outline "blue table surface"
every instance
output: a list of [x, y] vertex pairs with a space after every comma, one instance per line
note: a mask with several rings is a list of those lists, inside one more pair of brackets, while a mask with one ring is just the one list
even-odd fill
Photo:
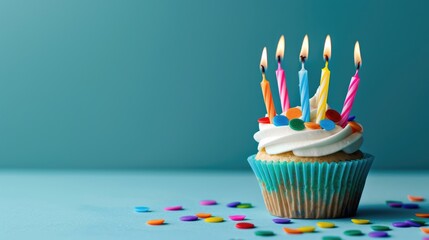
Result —
[[[256, 179], [251, 172], [218, 172], [197, 170], [187, 171], [48, 171], [1, 170], [0, 175], [0, 239], [139, 239], [265, 239], [254, 235], [255, 230], [273, 230], [276, 235], [267, 239], [320, 239], [327, 235], [339, 236], [343, 239], [368, 239], [368, 236], [356, 237], [348, 237], [343, 234], [344, 230], [359, 229], [366, 233], [371, 232], [370, 225], [354, 225], [349, 218], [330, 220], [338, 226], [332, 229], [317, 229], [317, 233], [310, 233], [294, 236], [284, 233], [281, 225], [274, 224], [264, 205]], [[390, 225], [394, 221], [401, 221], [414, 217], [415, 212], [429, 212], [428, 200], [420, 203], [420, 209], [398, 209], [386, 207], [385, 200], [400, 200], [408, 203], [407, 194], [421, 195], [429, 199], [429, 171], [411, 172], [381, 172], [371, 171], [363, 194], [357, 218], [371, 219], [372, 225]], [[224, 223], [207, 223], [203, 221], [189, 222], [180, 222], [179, 217], [185, 215], [191, 215], [199, 212], [207, 212], [226, 218]], [[389, 233], [391, 239], [422, 239], [424, 235], [418, 228], [393, 228]], [[235, 223], [227, 217], [234, 214], [246, 214], [249, 222], [256, 224], [256, 229], [246, 230], [235, 229]], [[255, 207], [248, 209], [234, 209], [225, 207], [225, 204], [234, 201], [251, 202]], [[288, 227], [315, 226], [318, 220], [305, 220], [295, 219]], [[148, 226], [146, 220], [164, 218], [167, 224], [160, 226]], [[220, 203], [214, 206], [200, 206], [199, 201], [204, 199], [214, 199]], [[185, 210], [172, 212], [163, 211], [164, 206], [182, 205]], [[134, 213], [134, 206], [148, 206], [153, 211], [146, 213]]]

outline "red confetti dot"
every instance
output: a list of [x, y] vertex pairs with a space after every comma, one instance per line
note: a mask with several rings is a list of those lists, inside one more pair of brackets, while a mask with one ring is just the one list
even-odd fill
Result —
[[326, 118], [327, 118], [333, 121], [334, 122], [339, 122], [341, 119], [341, 115], [336, 111], [332, 109], [328, 109], [325, 114]]
[[261, 117], [263, 118], [259, 118], [258, 121], [260, 123], [265, 124], [269, 124], [270, 122], [270, 121], [269, 117]]
[[236, 228], [243, 229], [251, 229], [255, 227], [254, 224], [247, 222], [241, 222], [236, 224]]

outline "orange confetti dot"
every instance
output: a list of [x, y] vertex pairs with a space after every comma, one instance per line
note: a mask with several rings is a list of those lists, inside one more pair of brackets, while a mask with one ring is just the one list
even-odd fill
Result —
[[408, 195], [408, 199], [413, 202], [419, 202], [424, 201], [424, 198], [420, 196], [416, 196]]
[[212, 214], [208, 213], [199, 213], [195, 214], [197, 217], [202, 218], [207, 218], [212, 216]]
[[423, 233], [428, 234], [429, 234], [429, 228], [425, 227], [427, 228], [422, 227], [420, 228]]
[[286, 113], [286, 117], [290, 120], [294, 119], [299, 118], [302, 116], [302, 111], [300, 109], [296, 108], [289, 108]]
[[287, 228], [283, 228], [284, 231], [289, 234], [302, 234], [303, 232], [297, 229]]
[[422, 218], [429, 218], [429, 213], [416, 213], [415, 216]]
[[313, 129], [321, 129], [320, 125], [314, 122], [306, 122], [304, 123], [306, 127], [306, 128]]
[[349, 121], [348, 123], [352, 129], [354, 133], [355, 132], [362, 132], [362, 126], [356, 122], [352, 121]]
[[164, 219], [151, 219], [153, 220], [148, 220], [146, 223], [149, 225], [160, 225], [164, 224]]

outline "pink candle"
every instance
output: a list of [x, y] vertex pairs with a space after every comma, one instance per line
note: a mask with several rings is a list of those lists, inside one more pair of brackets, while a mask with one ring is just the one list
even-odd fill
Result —
[[282, 110], [285, 114], [290, 107], [288, 92], [286, 84], [286, 80], [285, 73], [281, 66], [281, 60], [283, 59], [284, 53], [285, 43], [284, 36], [282, 35], [279, 40], [276, 53], [276, 57], [278, 62], [278, 68], [276, 71], [276, 76], [278, 84], [279, 91], [279, 95], [281, 102]]
[[354, 101], [359, 84], [360, 80], [359, 73], [358, 75], [361, 64], [361, 60], [359, 43], [357, 42], [356, 41], [354, 52], [355, 66], [356, 64], [357, 69], [355, 74], [351, 79], [348, 90], [347, 94], [342, 111], [341, 115], [341, 119], [338, 124], [344, 128], [347, 124], [348, 120]]

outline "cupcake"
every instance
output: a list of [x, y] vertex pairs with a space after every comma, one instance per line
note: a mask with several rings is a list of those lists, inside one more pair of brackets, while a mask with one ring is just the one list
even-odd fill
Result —
[[309, 100], [310, 110], [310, 121], [304, 122], [301, 118], [301, 107], [289, 108], [287, 112], [277, 115], [272, 118], [267, 117], [259, 119], [259, 131], [254, 134], [254, 138], [258, 143], [258, 152], [247, 159], [257, 178], [266, 207], [273, 216], [292, 218], [318, 219], [352, 217], [356, 214], [367, 176], [374, 158], [372, 155], [359, 151], [363, 141], [363, 127], [351, 117], [343, 124], [338, 124], [341, 118], [340, 114], [327, 106], [326, 118], [320, 121], [316, 120], [319, 91]]

